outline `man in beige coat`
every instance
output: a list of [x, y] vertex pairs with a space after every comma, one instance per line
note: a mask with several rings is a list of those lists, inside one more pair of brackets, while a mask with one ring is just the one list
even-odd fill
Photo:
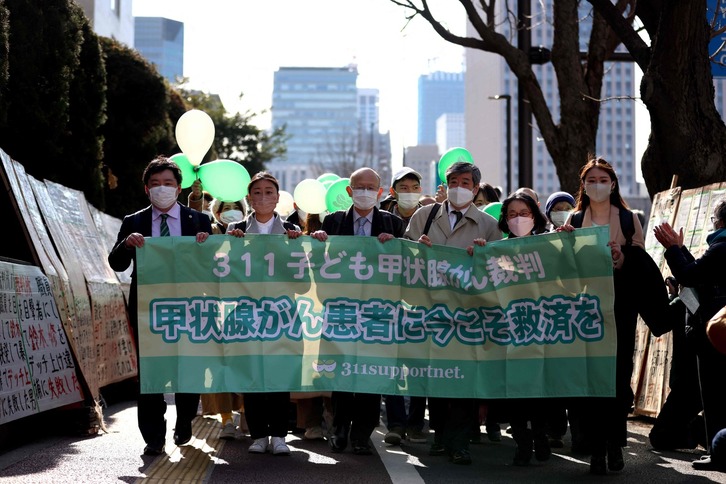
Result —
[[[488, 241], [500, 240], [503, 236], [497, 225], [497, 220], [488, 214], [480, 211], [472, 202], [478, 191], [481, 178], [480, 170], [472, 164], [457, 161], [446, 171], [447, 193], [447, 200], [440, 204], [432, 204], [419, 208], [412, 216], [404, 237], [430, 246], [433, 244], [464, 248], [471, 252], [474, 245], [483, 245]], [[470, 464], [469, 435], [477, 411], [474, 399], [436, 398], [429, 398], [430, 427], [435, 431], [435, 439], [430, 451], [430, 455], [441, 455], [448, 453], [452, 461], [457, 464]]]
[[[497, 220], [488, 214], [479, 210], [473, 203], [473, 198], [478, 193], [481, 176], [480, 170], [472, 164], [459, 162], [452, 165], [447, 171], [447, 199], [442, 205], [430, 204], [417, 210], [412, 217], [404, 235], [405, 238], [418, 241], [429, 246], [433, 244], [464, 248], [468, 248], [482, 240], [489, 241], [501, 240], [502, 235], [497, 226]], [[435, 206], [437, 211], [433, 217], [428, 233], [424, 234], [424, 230], [431, 211]], [[460, 212], [460, 216], [453, 212]], [[456, 222], [458, 216], [460, 221]]]

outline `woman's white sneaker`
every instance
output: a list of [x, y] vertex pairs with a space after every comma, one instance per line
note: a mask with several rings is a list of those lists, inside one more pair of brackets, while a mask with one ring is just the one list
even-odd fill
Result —
[[273, 455], [290, 455], [290, 448], [286, 445], [284, 437], [272, 437], [269, 446], [271, 451]]
[[263, 437], [258, 439], [257, 439], [252, 443], [248, 449], [248, 453], [264, 454], [266, 451], [269, 444], [269, 437]]

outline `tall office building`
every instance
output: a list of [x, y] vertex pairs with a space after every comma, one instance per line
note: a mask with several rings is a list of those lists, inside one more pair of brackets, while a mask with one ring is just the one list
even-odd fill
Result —
[[465, 116], [463, 112], [461, 113], [444, 113], [437, 119], [436, 126], [436, 143], [441, 154], [455, 147], [465, 147]]
[[447, 113], [463, 113], [465, 102], [465, 86], [463, 73], [451, 73], [439, 71], [420, 76], [418, 82], [418, 145], [436, 144], [436, 122], [441, 115]]
[[183, 76], [184, 32], [184, 23], [161, 17], [135, 17], [135, 47], [146, 59], [155, 65], [161, 75], [171, 82], [175, 82], [177, 78]]
[[357, 90], [358, 95], [358, 118], [360, 127], [365, 131], [376, 132], [379, 127], [379, 90], [370, 88], [361, 88]]
[[378, 90], [357, 90], [356, 83], [358, 74], [356, 65], [338, 68], [320, 67], [281, 67], [274, 75], [272, 110], [272, 129], [285, 126], [289, 136], [286, 159], [271, 162], [267, 168], [279, 180], [282, 189], [292, 192], [299, 182], [308, 178], [314, 178], [325, 172], [333, 172], [344, 178], [360, 166], [369, 166], [379, 171], [383, 179], [390, 171], [390, 142], [387, 136], [378, 134]]
[[[489, 99], [497, 95], [511, 95], [510, 121], [512, 132], [511, 156], [513, 161], [512, 174], [512, 187], [516, 190], [518, 182], [517, 156], [518, 152], [517, 129], [517, 80], [501, 56], [467, 48], [466, 53], [466, 145], [482, 171], [484, 181], [505, 187], [506, 133], [507, 112], [505, 102]], [[596, 153], [611, 162], [617, 171], [623, 196], [630, 202], [647, 194], [644, 185], [636, 181], [635, 124], [635, 109], [633, 100], [603, 102], [601, 106]], [[533, 187], [543, 198], [560, 189], [560, 183], [552, 160], [533, 120]], [[602, 91], [602, 99], [626, 99], [635, 95], [634, 64], [625, 62], [614, 62], [605, 64]], [[560, 106], [556, 76], [551, 64], [533, 66], [555, 122], [559, 122], [558, 115]], [[553, 28], [551, 22], [537, 21], [541, 16], [533, 4], [532, 46], [540, 45], [551, 49], [553, 42]], [[583, 21], [580, 26], [581, 50], [586, 50], [590, 30], [589, 17], [584, 10], [580, 17]], [[546, 0], [544, 4], [547, 11], [551, 13], [553, 0]], [[509, 35], [507, 22], [502, 22], [503, 35]], [[516, 4], [509, 7], [516, 10]]]
[[134, 19], [132, 13], [132, 0], [76, 0], [88, 19], [93, 30], [96, 34], [106, 37], [113, 38], [131, 48], [134, 48]]

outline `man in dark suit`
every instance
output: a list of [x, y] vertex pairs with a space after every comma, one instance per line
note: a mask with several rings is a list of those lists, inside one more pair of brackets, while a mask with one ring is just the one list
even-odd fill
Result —
[[[346, 211], [338, 211], [325, 217], [321, 230], [310, 235], [324, 242], [328, 235], [345, 235], [376, 236], [382, 243], [397, 237], [402, 237], [405, 229], [403, 221], [395, 215], [375, 207], [383, 191], [380, 185], [380, 176], [371, 168], [362, 168], [352, 173], [347, 191], [353, 200], [353, 206]], [[353, 447], [353, 453], [360, 455], [370, 455], [372, 451], [368, 441], [379, 420], [381, 396], [376, 394], [333, 392], [332, 399], [334, 418], [332, 435], [328, 441], [332, 452], [343, 452], [347, 446], [349, 434]]]
[[[137, 248], [144, 247], [144, 237], [171, 236], [196, 236], [198, 242], [203, 242], [212, 230], [209, 218], [206, 214], [190, 209], [178, 203], [177, 198], [181, 191], [182, 174], [179, 168], [170, 158], [158, 157], [148, 164], [142, 176], [146, 194], [150, 199], [151, 205], [124, 218], [115, 244], [108, 258], [111, 268], [120, 272], [126, 270], [135, 258]], [[146, 444], [144, 455], [159, 455], [164, 452], [166, 428], [166, 421], [164, 417], [166, 406], [163, 394], [139, 394], [137, 406], [138, 425]], [[176, 445], [182, 445], [190, 441], [192, 436], [192, 421], [196, 415], [200, 397], [199, 394], [176, 393], [175, 398], [177, 417], [174, 438]], [[137, 304], [137, 268], [134, 262], [128, 309], [137, 351], [139, 351]]]

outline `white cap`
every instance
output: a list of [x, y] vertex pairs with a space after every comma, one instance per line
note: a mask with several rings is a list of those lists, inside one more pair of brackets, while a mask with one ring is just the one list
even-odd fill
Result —
[[394, 187], [396, 183], [409, 174], [414, 175], [418, 179], [420, 184], [422, 176], [416, 171], [409, 167], [403, 167], [394, 173], [392, 177], [391, 183], [391, 187]]

